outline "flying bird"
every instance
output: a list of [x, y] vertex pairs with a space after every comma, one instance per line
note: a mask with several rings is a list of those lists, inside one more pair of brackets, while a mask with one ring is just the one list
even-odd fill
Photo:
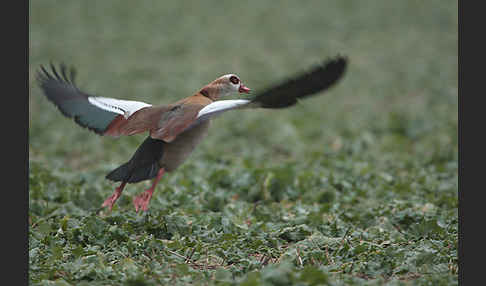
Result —
[[226, 111], [237, 109], [262, 108], [275, 109], [291, 107], [302, 99], [328, 89], [336, 84], [344, 75], [348, 61], [346, 57], [336, 56], [312, 67], [307, 71], [297, 74], [269, 87], [247, 99], [218, 100], [234, 93], [250, 93], [250, 89], [244, 85], [239, 76], [235, 74], [225, 74], [204, 86], [192, 95], [170, 104], [154, 105], [139, 101], [125, 100], [91, 95], [80, 90], [75, 83], [75, 69], [62, 64], [57, 68], [50, 63], [50, 71], [41, 65], [37, 75], [38, 83], [44, 94], [60, 111], [65, 117], [73, 118], [76, 123], [100, 135], [116, 137], [147, 132], [150, 134], [136, 150], [131, 159], [106, 175], [106, 179], [120, 183], [113, 193], [102, 203], [101, 208], [108, 207], [110, 211], [121, 194], [127, 183], [135, 183], [153, 178], [152, 186], [132, 199], [136, 212], [148, 210], [149, 203], [157, 184], [165, 172], [173, 172], [186, 160], [196, 146], [206, 134], [212, 118]]

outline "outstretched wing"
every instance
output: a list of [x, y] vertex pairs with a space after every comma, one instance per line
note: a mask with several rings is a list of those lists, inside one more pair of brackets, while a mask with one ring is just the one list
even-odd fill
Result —
[[[81, 126], [89, 129], [100, 135], [109, 135], [114, 136], [135, 134], [147, 130], [148, 126], [148, 120], [144, 120], [150, 113], [151, 105], [143, 102], [93, 96], [80, 91], [75, 84], [75, 70], [72, 68], [68, 71], [65, 65], [61, 64], [59, 73], [51, 63], [51, 72], [48, 72], [44, 66], [41, 66], [41, 70], [37, 73], [37, 78], [45, 96], [58, 107], [62, 114], [69, 118], [73, 118], [75, 122]], [[137, 112], [145, 109], [148, 111], [141, 114]]]
[[341, 79], [345, 72], [347, 65], [347, 58], [339, 56], [335, 58], [324, 62], [319, 65], [313, 67], [307, 72], [291, 77], [283, 82], [268, 88], [254, 97], [251, 102], [263, 108], [285, 108], [296, 104], [298, 99], [302, 99], [326, 90], [332, 87]]
[[337, 57], [312, 68], [307, 72], [290, 78], [261, 92], [251, 99], [227, 100], [212, 102], [199, 102], [191, 103], [185, 100], [172, 105], [153, 107], [149, 104], [142, 102], [92, 96], [81, 91], [76, 87], [74, 80], [75, 73], [72, 69], [68, 72], [65, 66], [61, 65], [60, 75], [51, 64], [52, 74], [42, 67], [38, 75], [39, 83], [47, 98], [55, 104], [65, 116], [72, 118], [81, 126], [89, 129], [101, 135], [119, 136], [135, 134], [149, 130], [152, 138], [170, 142], [174, 140], [179, 134], [195, 126], [204, 121], [229, 110], [245, 108], [285, 108], [295, 105], [298, 100], [318, 93], [328, 89], [337, 83], [344, 74], [347, 66], [347, 59], [343, 57]]
[[196, 121], [201, 122], [211, 118], [224, 112], [229, 110], [248, 107], [248, 104], [252, 101], [243, 99], [237, 99], [235, 100], [222, 100], [216, 101], [206, 106], [199, 111], [196, 118]]
[[247, 108], [285, 108], [295, 105], [299, 100], [326, 90], [335, 85], [343, 76], [345, 72], [347, 64], [347, 58], [338, 56], [312, 68], [308, 72], [296, 75], [280, 83], [270, 87], [248, 100], [243, 99], [235, 100], [224, 100], [216, 101], [206, 106], [199, 111], [196, 121], [190, 127], [217, 115], [229, 110]]

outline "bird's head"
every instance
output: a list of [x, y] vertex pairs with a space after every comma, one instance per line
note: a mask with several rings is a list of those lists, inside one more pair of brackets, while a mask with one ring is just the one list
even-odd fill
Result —
[[227, 74], [218, 78], [201, 89], [200, 93], [214, 100], [218, 99], [220, 97], [228, 96], [236, 92], [243, 93], [250, 93], [251, 90], [242, 83], [239, 77], [235, 74]]

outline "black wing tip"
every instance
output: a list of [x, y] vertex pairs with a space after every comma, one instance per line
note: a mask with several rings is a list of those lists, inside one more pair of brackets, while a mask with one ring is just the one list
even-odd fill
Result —
[[333, 61], [343, 63], [345, 64], [349, 61], [349, 57], [346, 55], [345, 55], [338, 53], [337, 55], [333, 57], [328, 59], [328, 61]]
[[64, 86], [68, 86], [73, 88], [78, 91], [80, 91], [75, 84], [75, 79], [76, 71], [74, 67], [69, 68], [69, 72], [66, 64], [62, 62], [58, 65], [59, 67], [59, 72], [55, 64], [53, 64], [51, 60], [49, 63], [50, 70], [46, 66], [41, 64], [37, 71], [36, 78], [41, 88], [49, 101], [51, 101], [64, 116], [68, 118], [73, 118], [76, 123], [80, 126], [94, 132], [99, 135], [102, 135], [105, 131], [105, 129], [101, 129], [94, 127], [89, 126], [83, 123], [78, 116], [65, 111], [59, 104], [59, 102], [53, 98], [50, 94], [50, 90], [60, 85]]
[[59, 102], [52, 96], [52, 90], [57, 88], [61, 86], [72, 88], [79, 91], [74, 82], [75, 76], [75, 72], [74, 67], [71, 67], [69, 76], [66, 72], [67, 66], [63, 63], [59, 64], [61, 75], [58, 72], [55, 65], [50, 61], [47, 68], [46, 65], [40, 64], [36, 75], [36, 79], [40, 87], [49, 101], [51, 101], [61, 112], [65, 116], [69, 118], [73, 117], [73, 115], [68, 113], [59, 106]]
[[348, 65], [349, 61], [349, 60], [348, 56], [338, 54], [335, 57], [329, 58], [325, 60], [321, 63], [321, 67], [325, 69], [330, 69], [334, 70], [337, 74], [344, 74]]
[[339, 53], [333, 57], [328, 58], [325, 62], [332, 62], [346, 65], [349, 60], [349, 57], [346, 55], [344, 55]]
[[346, 55], [337, 54], [336, 56], [328, 58], [312, 66], [307, 70], [302, 71], [288, 78], [275, 87], [268, 89], [264, 92], [254, 97], [252, 101], [259, 104], [259, 107], [266, 108], [286, 108], [295, 105], [300, 99], [323, 91], [331, 88], [345, 75], [349, 60]]
[[65, 63], [61, 62], [59, 65], [60, 73], [58, 71], [55, 65], [51, 61], [49, 62], [50, 72], [42, 63], [37, 71], [36, 78], [40, 86], [44, 88], [48, 85], [54, 81], [59, 83], [66, 84], [76, 87], [75, 82], [76, 71], [74, 67], [69, 68], [69, 75], [67, 72], [68, 68]]

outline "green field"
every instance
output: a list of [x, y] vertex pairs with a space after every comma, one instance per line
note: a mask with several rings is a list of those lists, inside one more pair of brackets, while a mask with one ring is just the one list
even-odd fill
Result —
[[[49, 1], [30, 1], [29, 24], [29, 280], [31, 285], [458, 285], [458, 1], [83, 1]], [[95, 213], [118, 184], [103, 179], [108, 172], [128, 160], [147, 134], [118, 138], [101, 137], [67, 119], [42, 95], [34, 76], [40, 64], [63, 63], [77, 67], [77, 83], [82, 90], [95, 95], [164, 104], [186, 97], [222, 74], [235, 73], [255, 92], [336, 54], [347, 55], [350, 64], [344, 79], [331, 90], [284, 110], [231, 111], [214, 120], [208, 136], [179, 170], [162, 177], [147, 213], [135, 213], [131, 198], [150, 186], [150, 181], [128, 185], [111, 213]]]

